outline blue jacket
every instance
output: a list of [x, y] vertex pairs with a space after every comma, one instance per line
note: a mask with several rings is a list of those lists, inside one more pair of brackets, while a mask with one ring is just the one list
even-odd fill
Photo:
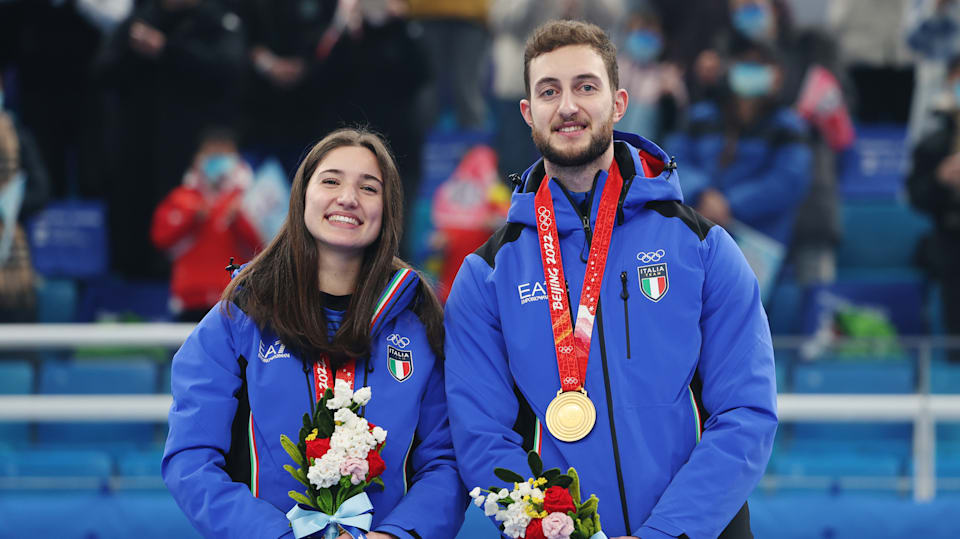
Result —
[[[282, 466], [293, 462], [280, 443], [281, 433], [295, 439], [313, 396], [313, 374], [305, 375], [300, 358], [288, 349], [268, 330], [262, 330], [233, 304], [228, 317], [215, 307], [200, 323], [174, 357], [172, 368], [173, 403], [169, 416], [169, 431], [162, 464], [162, 475], [172, 495], [196, 528], [206, 537], [293, 537], [285, 513], [294, 506], [287, 491], [304, 489]], [[383, 306], [371, 334], [371, 357], [357, 363], [355, 387], [370, 386], [373, 394], [364, 417], [388, 431], [383, 451], [385, 491], [374, 485], [367, 490], [374, 507], [373, 529], [404, 537], [439, 538], [456, 536], [468, 501], [456, 468], [450, 436], [441, 364], [431, 352], [422, 322], [411, 309], [420, 280], [414, 271], [400, 270], [394, 293]], [[411, 361], [412, 370], [407, 377], [391, 375], [388, 354]]]
[[[638, 136], [615, 133], [615, 157], [625, 181], [619, 216], [613, 232], [591, 344], [585, 387], [598, 412], [595, 426], [583, 440], [569, 443], [556, 440], [542, 426], [548, 404], [557, 394], [560, 384], [535, 222], [534, 197], [545, 171], [541, 162], [528, 170], [513, 197], [507, 223], [463, 263], [446, 304], [446, 381], [452, 433], [460, 470], [468, 488], [502, 484], [492, 473], [496, 466], [527, 472], [525, 449], [535, 448], [541, 453], [545, 467], [578, 468], [583, 495], [597, 494], [603, 529], [608, 536], [635, 535], [646, 539], [687, 534], [690, 538], [716, 537], [739, 510], [765, 470], [777, 425], [774, 364], [770, 334], [754, 275], [728, 234], [683, 205], [677, 176], [662, 150]], [[564, 270], [576, 313], [585, 268], [586, 236], [579, 215], [555, 180], [551, 184]], [[641, 268], [663, 264], [667, 279], [665, 294], [641, 291]], [[606, 175], [599, 172], [589, 215], [592, 229]], [[637, 154], [643, 152], [656, 177], [644, 178]], [[710, 415], [701, 426], [701, 413]]]
[[807, 129], [802, 119], [787, 108], [778, 109], [739, 137], [733, 158], [726, 167], [720, 163], [726, 144], [721, 110], [713, 102], [701, 102], [690, 108], [688, 130], [669, 139], [668, 146], [683, 172], [682, 188], [686, 199], [695, 205], [702, 191], [710, 186], [721, 192], [728, 200], [732, 216], [789, 247], [797, 209], [806, 197], [812, 177], [812, 152], [807, 141]]

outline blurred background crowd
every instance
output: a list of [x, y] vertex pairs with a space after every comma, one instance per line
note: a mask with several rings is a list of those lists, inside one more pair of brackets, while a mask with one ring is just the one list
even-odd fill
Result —
[[[621, 85], [630, 93], [628, 112], [615, 128], [649, 137], [675, 158], [685, 202], [732, 233], [756, 273], [775, 339], [778, 387], [782, 393], [960, 393], [960, 355], [943, 336], [960, 336], [960, 0], [0, 0], [0, 322], [196, 321], [215, 303], [228, 278], [225, 266], [246, 261], [272, 238], [285, 217], [290, 180], [306, 147], [337, 126], [364, 124], [385, 135], [398, 159], [405, 189], [406, 227], [402, 256], [433, 275], [443, 296], [461, 262], [506, 218], [513, 176], [539, 158], [517, 105], [524, 96], [522, 48], [529, 32], [549, 18], [583, 18], [609, 30], [618, 47]], [[846, 506], [842, 491], [908, 498], [927, 434], [936, 440], [936, 482], [943, 497], [960, 492], [960, 423], [940, 423], [925, 435], [904, 418], [901, 423], [783, 423], [760, 495], [798, 490], [825, 494], [805, 501], [750, 498], [757, 536], [856, 537], [871, 524], [886, 537], [901, 536], [887, 516], [914, 512], [899, 524], [912, 535], [956, 537], [955, 505], [893, 505]], [[91, 472], [96, 480], [163, 490], [157, 475], [165, 425], [97, 429], [0, 421], [0, 494], [24, 488], [23, 477], [50, 476], [47, 450], [68, 434], [90, 449], [88, 466], [72, 451], [62, 465]], [[168, 393], [170, 349], [144, 348], [17, 351], [0, 343], [0, 394]], [[30, 528], [29, 499], [0, 496], [0, 538], [6, 518]], [[168, 498], [147, 508], [169, 507], [170, 523], [181, 517]]]

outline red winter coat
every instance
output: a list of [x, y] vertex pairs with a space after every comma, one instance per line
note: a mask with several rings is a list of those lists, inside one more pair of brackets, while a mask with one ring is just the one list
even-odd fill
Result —
[[182, 186], [173, 190], [155, 209], [151, 230], [151, 238], [156, 248], [169, 251], [174, 258], [170, 292], [184, 310], [210, 308], [217, 302], [231, 275], [224, 269], [232, 256], [238, 265], [249, 260], [262, 242], [257, 230], [244, 214], [240, 204], [243, 194], [242, 190], [236, 189], [217, 195], [211, 204], [198, 189]]

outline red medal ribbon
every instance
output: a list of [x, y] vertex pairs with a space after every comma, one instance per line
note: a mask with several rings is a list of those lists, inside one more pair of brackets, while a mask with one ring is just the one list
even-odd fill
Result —
[[562, 390], [567, 391], [577, 390], [583, 387], [589, 355], [590, 344], [603, 275], [623, 181], [615, 159], [608, 174], [599, 205], [594, 234], [588, 258], [577, 316], [575, 332], [571, 319], [553, 203], [549, 187], [550, 177], [545, 176], [535, 196], [537, 228], [555, 344], [558, 368]]
[[[329, 357], [324, 354], [314, 365], [314, 383], [315, 395], [318, 402], [321, 399], [326, 389], [334, 389], [335, 383], [335, 379], [330, 376], [331, 367]], [[335, 374], [336, 379], [345, 381], [353, 390], [355, 374], [355, 359], [351, 359], [337, 369]]]

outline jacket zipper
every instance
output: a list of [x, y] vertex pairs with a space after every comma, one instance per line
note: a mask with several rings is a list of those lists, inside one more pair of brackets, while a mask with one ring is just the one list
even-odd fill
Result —
[[632, 529], [630, 525], [623, 475], [615, 425], [613, 401], [606, 354], [604, 333], [602, 319], [603, 321], [601, 303], [598, 300], [597, 311], [597, 328], [598, 332], [602, 367], [603, 371], [609, 423], [620, 498], [623, 511], [623, 517], [626, 533], [631, 533]]
[[622, 298], [624, 307], [624, 318], [626, 345], [626, 355], [627, 359], [631, 359], [630, 337], [629, 328], [630, 330], [628, 314], [628, 301], [629, 295], [627, 287], [627, 274], [625, 271], [620, 274], [622, 289], [620, 296]]

